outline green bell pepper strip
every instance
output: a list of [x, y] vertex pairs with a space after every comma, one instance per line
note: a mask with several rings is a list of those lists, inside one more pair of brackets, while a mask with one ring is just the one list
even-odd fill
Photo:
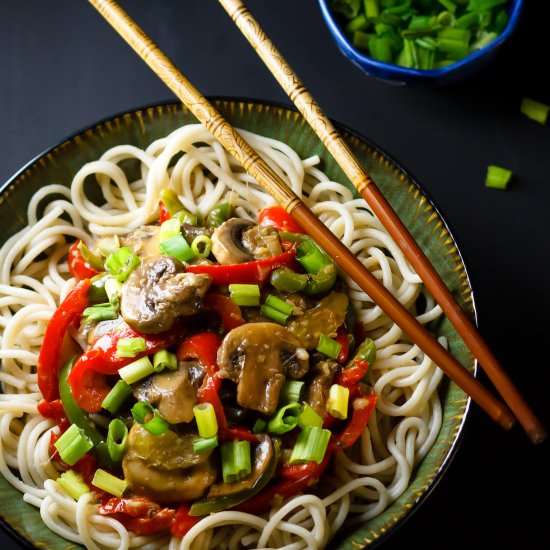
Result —
[[74, 357], [61, 368], [59, 375], [59, 394], [67, 417], [71, 423], [76, 425], [83, 430], [85, 434], [92, 442], [94, 446], [91, 452], [98, 460], [101, 466], [108, 469], [116, 469], [119, 465], [111, 459], [107, 446], [103, 436], [97, 429], [89, 417], [78, 405], [73, 396], [71, 388], [68, 382], [68, 377], [71, 369], [75, 361]]
[[337, 274], [333, 263], [323, 266], [318, 273], [299, 274], [289, 268], [280, 268], [273, 271], [270, 278], [271, 284], [278, 290], [289, 292], [298, 292], [302, 291], [309, 295], [315, 295], [325, 293], [332, 289], [335, 283]]

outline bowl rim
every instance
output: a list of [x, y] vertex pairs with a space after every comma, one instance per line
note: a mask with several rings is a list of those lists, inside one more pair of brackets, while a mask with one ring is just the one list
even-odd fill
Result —
[[[470, 290], [471, 306], [474, 323], [478, 325], [478, 314], [470, 276], [460, 245], [446, 218], [442, 214], [431, 195], [407, 169], [391, 154], [372, 140], [356, 130], [331, 118], [336, 128], [363, 142], [382, 157], [386, 159], [405, 175], [409, 183], [419, 191], [436, 213], [456, 248], [456, 253], [462, 265], [466, 281]], [[391, 530], [384, 531], [368, 545], [361, 548], [377, 548], [406, 523], [437, 487], [455, 457], [464, 437], [472, 403], [471, 398], [467, 395], [463, 413], [448, 451], [432, 478], [410, 508], [401, 514]], [[0, 196], [9, 191], [10, 187], [29, 169], [43, 158], [61, 148], [65, 143], [75, 140], [82, 134], [106, 123], [152, 109], [181, 108], [182, 102], [173, 99], [150, 103], [137, 107], [128, 108], [106, 116], [73, 132], [40, 152], [0, 184]], [[206, 97], [211, 102], [248, 103], [288, 110], [299, 114], [296, 106], [279, 101], [241, 96], [228, 96], [210, 95]], [[35, 550], [39, 547], [14, 527], [0, 513], [0, 528], [26, 549]], [[472, 374], [477, 377], [479, 365], [474, 357]], [[327, 550], [332, 547], [332, 543], [328, 543]], [[355, 542], [354, 547], [360, 548]]]
[[385, 77], [389, 79], [393, 77], [411, 77], [434, 78], [443, 77], [458, 71], [471, 63], [475, 63], [477, 60], [501, 46], [515, 30], [518, 25], [523, 4], [523, 0], [510, 0], [514, 3], [510, 8], [508, 22], [503, 32], [488, 45], [449, 65], [440, 68], [427, 70], [404, 67], [396, 64], [379, 61], [361, 52], [353, 46], [335, 19], [328, 5], [330, 0], [317, 0], [324, 19], [337, 44], [344, 54], [366, 71], [371, 68], [382, 74], [382, 72], [391, 73], [391, 77]]

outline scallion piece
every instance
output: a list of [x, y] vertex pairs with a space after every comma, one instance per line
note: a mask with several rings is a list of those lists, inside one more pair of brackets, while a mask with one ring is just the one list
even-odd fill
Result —
[[361, 14], [354, 18], [355, 19], [350, 20], [346, 27], [346, 31], [349, 35], [353, 35], [354, 32], [359, 31], [364, 31], [368, 29], [369, 23], [367, 19], [364, 14]]
[[455, 12], [457, 7], [455, 3], [451, 0], [438, 0], [440, 4], [448, 10], [453, 13]]
[[368, 50], [369, 41], [370, 35], [362, 31], [355, 31], [352, 38], [352, 42], [355, 47], [359, 49]]
[[343, 420], [347, 418], [348, 414], [349, 390], [348, 388], [338, 384], [332, 384], [329, 390], [329, 394], [327, 402], [327, 411], [332, 417]]
[[164, 253], [177, 259], [182, 262], [190, 260], [196, 255], [183, 236], [184, 235], [179, 234], [160, 242], [159, 247]]
[[115, 462], [120, 462], [122, 458], [128, 442], [128, 428], [121, 419], [115, 418], [109, 423], [106, 443], [110, 458]]
[[131, 249], [127, 247], [122, 247], [110, 254], [105, 261], [105, 266], [109, 272], [120, 282], [124, 282], [130, 274], [140, 263], [139, 257], [133, 253]]
[[126, 358], [131, 358], [135, 357], [146, 349], [146, 343], [144, 337], [125, 337], [121, 338], [117, 341], [116, 356]]
[[100, 468], [99, 467], [96, 471], [92, 480], [92, 485], [115, 496], [121, 498], [128, 486], [128, 484], [125, 479], [121, 479]]
[[330, 430], [314, 426], [308, 426], [299, 433], [289, 459], [290, 464], [314, 462], [321, 463], [324, 458], [331, 435]]
[[214, 408], [212, 404], [208, 402], [198, 404], [193, 407], [193, 412], [197, 425], [199, 435], [203, 438], [210, 438], [214, 436], [218, 433], [218, 424]]
[[275, 296], [275, 295], [270, 294], [266, 297], [265, 304], [278, 310], [287, 315], [291, 315], [293, 311], [293, 305]]
[[154, 372], [154, 368], [148, 356], [145, 356], [119, 369], [119, 376], [128, 384], [132, 384], [148, 376]]
[[193, 440], [193, 450], [195, 453], [199, 453], [207, 451], [216, 448], [218, 445], [218, 437], [219, 436], [215, 435], [207, 438], [201, 437]]
[[196, 256], [202, 258], [206, 258], [210, 255], [211, 251], [212, 243], [211, 239], [206, 235], [199, 235], [194, 238], [191, 244], [191, 247]]
[[230, 293], [230, 297], [238, 306], [258, 306], [260, 303], [260, 290], [259, 285], [253, 284], [230, 284], [228, 287]]
[[120, 297], [122, 288], [122, 284], [117, 279], [113, 277], [109, 277], [105, 282], [105, 290], [108, 299], [110, 303], [114, 306], [119, 307], [120, 303]]
[[323, 424], [323, 419], [307, 402], [303, 402], [302, 409], [298, 417], [298, 426], [303, 429], [307, 427], [315, 426], [321, 428]]
[[94, 444], [86, 435], [84, 431], [75, 424], [72, 424], [59, 438], [54, 445], [63, 461], [71, 466], [79, 460], [90, 450], [93, 448]]
[[497, 6], [506, 4], [507, 0], [469, 0], [468, 9], [480, 12], [483, 12], [491, 9]]
[[287, 379], [284, 384], [281, 390], [280, 399], [279, 397], [281, 403], [296, 403], [300, 401], [301, 397], [305, 384], [305, 382], [301, 380], [289, 380]]
[[274, 308], [264, 304], [260, 308], [261, 314], [283, 325], [285, 325], [289, 317], [289, 315], [282, 312]]
[[155, 372], [160, 372], [166, 369], [173, 371], [177, 369], [178, 363], [177, 356], [167, 350], [159, 350], [154, 354], [153, 359], [153, 368]]
[[119, 409], [125, 401], [129, 398], [132, 393], [132, 388], [123, 380], [119, 380], [109, 392], [104, 399], [102, 403], [102, 407], [114, 415]]
[[265, 432], [267, 425], [267, 421], [261, 418], [257, 418], [252, 428], [252, 432], [256, 434]]
[[333, 359], [337, 359], [342, 347], [341, 344], [324, 334], [320, 334], [319, 340], [316, 350]]
[[365, 13], [368, 18], [374, 18], [378, 17], [379, 13], [379, 9], [378, 0], [364, 0], [364, 9]]
[[164, 188], [160, 193], [160, 198], [163, 202], [166, 209], [171, 216], [184, 209], [184, 207], [180, 200], [178, 196], [173, 189], [169, 188]]
[[101, 303], [103, 304], [98, 304], [85, 308], [83, 312], [83, 317], [86, 322], [96, 322], [108, 320], [115, 320], [118, 316], [118, 308], [114, 306], [110, 303]]
[[78, 500], [83, 495], [90, 492], [88, 485], [84, 481], [81, 475], [72, 470], [67, 470], [58, 477], [56, 481], [65, 491], [70, 496], [75, 500]]
[[222, 472], [224, 483], [233, 483], [245, 477], [251, 473], [251, 453], [249, 441], [240, 441], [236, 440], [223, 443], [220, 448], [221, 452]]
[[271, 419], [267, 422], [267, 432], [279, 435], [289, 432], [294, 429], [298, 424], [298, 416], [301, 411], [301, 407], [299, 403], [289, 403], [279, 409]]
[[543, 125], [545, 125], [547, 121], [550, 108], [550, 106], [546, 104], [542, 103], [526, 97], [522, 99], [520, 109], [523, 114], [529, 118]]
[[159, 241], [162, 242], [166, 240], [181, 234], [181, 224], [177, 218], [170, 218], [162, 223], [160, 227]]
[[513, 173], [509, 170], [495, 165], [490, 165], [487, 169], [485, 184], [488, 187], [498, 189], [506, 189]]
[[117, 235], [112, 235], [114, 236], [109, 236], [103, 237], [98, 240], [96, 244], [97, 248], [101, 253], [105, 257], [109, 256], [111, 253], [115, 252], [120, 246], [119, 239]]
[[167, 431], [169, 427], [168, 423], [160, 414], [158, 410], [153, 407], [149, 402], [139, 401], [132, 407], [131, 412], [135, 421], [140, 424], [148, 431], [154, 435], [161, 435]]
[[88, 290], [88, 295], [89, 301], [91, 305], [105, 303], [108, 299], [105, 288], [106, 281], [108, 277], [105, 273], [101, 273], [91, 278], [91, 283]]

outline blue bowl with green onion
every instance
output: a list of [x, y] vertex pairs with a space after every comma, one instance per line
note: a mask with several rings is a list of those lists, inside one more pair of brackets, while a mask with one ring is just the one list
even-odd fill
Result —
[[451, 84], [468, 78], [487, 66], [510, 37], [518, 25], [524, 0], [318, 0], [322, 15], [338, 47], [345, 56], [365, 73], [392, 84], [415, 86], [439, 86]]

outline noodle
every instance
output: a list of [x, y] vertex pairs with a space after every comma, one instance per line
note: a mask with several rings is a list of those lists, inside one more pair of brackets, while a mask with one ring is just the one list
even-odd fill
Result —
[[[366, 376], [378, 395], [377, 408], [360, 440], [349, 451], [335, 453], [332, 472], [309, 494], [292, 497], [265, 517], [229, 510], [203, 517], [182, 539], [159, 536], [136, 536], [114, 518], [100, 516], [89, 492], [76, 502], [54, 481], [58, 474], [47, 453], [53, 424], [36, 413], [39, 396], [35, 368], [46, 325], [56, 307], [75, 284], [68, 271], [66, 256], [70, 241], [79, 238], [88, 243], [102, 235], [123, 234], [158, 217], [157, 207], [160, 190], [169, 185], [177, 193], [186, 209], [206, 215], [218, 202], [232, 202], [239, 217], [254, 219], [258, 210], [274, 202], [236, 163], [202, 126], [192, 123], [151, 144], [144, 150], [128, 145], [113, 147], [96, 161], [85, 164], [75, 176], [69, 189], [59, 185], [47, 185], [34, 195], [28, 206], [28, 225], [6, 242], [0, 251], [0, 282], [1, 382], [4, 393], [0, 395], [0, 473], [39, 511], [45, 524], [58, 535], [92, 549], [115, 548], [169, 548], [173, 550], [213, 548], [255, 548], [316, 549], [324, 547], [341, 527], [367, 521], [385, 510], [407, 487], [414, 469], [434, 443], [442, 423], [442, 407], [436, 390], [443, 374], [353, 282], [348, 280], [350, 298], [369, 336], [375, 340], [379, 357]], [[240, 131], [249, 142], [333, 232], [423, 324], [440, 316], [441, 310], [425, 292], [420, 280], [376, 217], [344, 186], [331, 180], [317, 167], [318, 157], [301, 160], [293, 150], [279, 141]], [[139, 165], [139, 175], [132, 180], [120, 165], [130, 160]], [[101, 206], [87, 194], [93, 181], [102, 198]]]

